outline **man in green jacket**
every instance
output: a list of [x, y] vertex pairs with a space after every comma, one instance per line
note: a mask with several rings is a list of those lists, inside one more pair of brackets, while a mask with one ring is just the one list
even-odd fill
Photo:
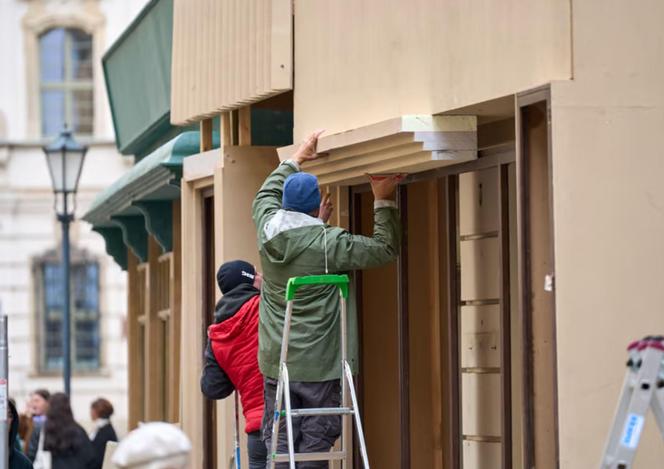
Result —
[[[316, 147], [320, 132], [315, 132], [301, 145], [291, 159], [283, 162], [267, 178], [255, 197], [253, 211], [264, 279], [261, 294], [259, 328], [259, 366], [265, 378], [265, 410], [263, 420], [263, 437], [269, 450], [270, 445], [283, 325], [286, 306], [285, 289], [289, 277], [341, 273], [384, 265], [398, 257], [400, 230], [394, 195], [400, 176], [370, 179], [375, 201], [373, 237], [354, 235], [340, 228], [326, 225], [332, 210], [328, 197], [322, 200], [316, 177], [300, 171], [300, 164], [317, 158]], [[310, 286], [299, 289], [294, 305], [288, 356], [291, 397], [293, 408], [328, 407], [339, 406], [341, 369], [340, 360], [340, 302], [337, 290], [332, 286]], [[340, 416], [314, 416], [293, 418], [296, 453], [328, 451], [340, 435], [341, 421]], [[357, 320], [351, 293], [348, 323], [349, 362], [353, 371], [357, 372]], [[298, 463], [300, 469], [327, 468], [328, 462]], [[286, 431], [279, 430], [279, 453], [287, 452]]]

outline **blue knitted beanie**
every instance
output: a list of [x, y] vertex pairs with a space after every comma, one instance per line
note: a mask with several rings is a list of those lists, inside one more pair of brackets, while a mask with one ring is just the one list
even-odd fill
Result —
[[319, 208], [321, 199], [317, 178], [311, 174], [303, 172], [298, 172], [287, 177], [284, 184], [282, 202], [282, 208], [307, 214]]

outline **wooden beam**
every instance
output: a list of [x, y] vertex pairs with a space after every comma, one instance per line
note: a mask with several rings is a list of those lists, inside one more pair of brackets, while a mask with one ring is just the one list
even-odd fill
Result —
[[220, 114], [220, 130], [219, 128], [220, 136], [220, 144], [221, 148], [232, 145], [232, 137], [231, 116], [230, 112], [224, 112]]
[[128, 290], [127, 295], [127, 306], [128, 310], [127, 319], [128, 354], [132, 359], [128, 360], [128, 430], [132, 430], [137, 427], [139, 422], [144, 420], [143, 378], [141, 362], [143, 353], [141, 346], [140, 334], [142, 329], [138, 321], [138, 316], [142, 314], [142, 308], [139, 303], [141, 295], [139, 291], [143, 287], [139, 281], [139, 274], [137, 267], [139, 261], [132, 251], [128, 251], [127, 256], [128, 260], [127, 277]]
[[145, 420], [154, 421], [164, 420], [164, 391], [165, 387], [164, 378], [165, 371], [164, 366], [164, 345], [163, 323], [158, 314], [160, 309], [159, 286], [159, 272], [158, 259], [161, 253], [161, 249], [155, 238], [149, 235], [148, 246], [149, 256], [147, 272], [146, 292], [145, 351], [144, 349], [146, 382], [145, 397]]
[[498, 187], [499, 195], [498, 199], [499, 219], [499, 248], [500, 270], [499, 274], [500, 302], [500, 340], [501, 362], [501, 399], [502, 403], [501, 410], [502, 434], [502, 469], [511, 469], [513, 457], [512, 450], [512, 393], [511, 350], [512, 346], [511, 335], [511, 314], [510, 235], [509, 190], [509, 168], [507, 164], [503, 164], [498, 167]]
[[238, 145], [251, 145], [251, 106], [246, 106], [239, 109], [238, 118], [238, 130], [239, 134]]
[[449, 384], [447, 388], [447, 414], [449, 419], [448, 446], [448, 452], [446, 460], [446, 467], [454, 468], [462, 467], [461, 438], [461, 385], [459, 339], [459, 308], [460, 295], [458, 253], [458, 189], [459, 179], [458, 175], [451, 175], [446, 177], [446, 190], [447, 199], [446, 216], [446, 231], [447, 237], [446, 256], [447, 268], [446, 272], [448, 301], [446, 314], [447, 318], [446, 330], [448, 347], [447, 358], [447, 377]]
[[213, 145], [212, 131], [213, 131], [213, 119], [205, 119], [200, 122], [200, 153], [205, 152], [211, 150]]
[[411, 429], [410, 420], [410, 343], [409, 339], [408, 276], [408, 221], [407, 198], [407, 186], [403, 185], [397, 188], [397, 193], [402, 229], [401, 251], [397, 261], [398, 326], [398, 347], [399, 355], [398, 359], [399, 377], [400, 399], [401, 462], [400, 469], [410, 469], [411, 455], [410, 433]]
[[180, 390], [180, 363], [181, 341], [182, 265], [181, 220], [181, 201], [176, 199], [173, 203], [173, 223], [172, 227], [173, 233], [173, 248], [170, 266], [171, 270], [170, 275], [170, 301], [171, 315], [169, 319], [170, 323], [168, 340], [170, 341], [169, 350], [170, 355], [169, 364], [171, 369], [169, 374], [170, 382], [165, 384], [169, 387], [167, 408], [168, 412], [167, 419], [171, 422], [179, 422]]
[[181, 322], [181, 343], [187, 345], [181, 348], [181, 361], [183, 365], [180, 371], [180, 426], [192, 441], [192, 450], [190, 454], [190, 467], [203, 468], [204, 410], [203, 398], [198, 384], [202, 370], [202, 332], [206, 326], [202, 321], [204, 316], [202, 299], [204, 290], [202, 273], [203, 268], [202, 229], [202, 191], [195, 188], [193, 183], [184, 182], [182, 186], [181, 211], [182, 247], [187, 246], [188, 261], [182, 264], [182, 283], [181, 287], [182, 303], [182, 311], [187, 311], [187, 320]]

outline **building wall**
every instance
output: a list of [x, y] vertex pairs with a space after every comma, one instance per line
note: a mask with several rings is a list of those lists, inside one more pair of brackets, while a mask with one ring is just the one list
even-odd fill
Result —
[[[60, 224], [55, 221], [51, 184], [41, 146], [43, 142], [34, 129], [39, 127], [30, 103], [39, 102], [31, 88], [35, 72], [29, 65], [38, 50], [28, 44], [37, 39], [30, 23], [60, 25], [59, 21], [91, 21], [94, 38], [95, 131], [80, 182], [76, 213], [83, 214], [96, 194], [125, 172], [132, 164], [131, 158], [121, 157], [115, 149], [109, 112], [99, 64], [102, 53], [119, 34], [144, 4], [144, 0], [101, 1], [71, 0], [58, 2], [9, 0], [0, 3], [0, 58], [4, 69], [13, 72], [0, 74], [0, 303], [10, 322], [10, 395], [16, 398], [20, 411], [24, 406], [25, 399], [31, 390], [42, 386], [56, 392], [62, 389], [62, 377], [41, 376], [38, 371], [36, 306], [34, 296], [34, 282], [31, 270], [33, 259], [59, 245], [61, 237]], [[73, 378], [72, 385], [73, 405], [76, 418], [84, 425], [89, 425], [89, 403], [101, 395], [110, 399], [116, 407], [115, 426], [123, 434], [126, 427], [126, 343], [125, 320], [126, 309], [125, 274], [106, 256], [102, 237], [91, 232], [87, 224], [76, 222], [71, 229], [73, 245], [90, 253], [100, 262], [101, 370], [93, 375]]]
[[[618, 1], [573, 1], [574, 81], [552, 84], [552, 126], [555, 242], [560, 468], [573, 469], [597, 466], [617, 403], [623, 377], [627, 342], [649, 334], [661, 334], [664, 329], [664, 290], [661, 285], [664, 274], [664, 186], [662, 182], [664, 167], [659, 136], [664, 125], [664, 96], [661, 85], [664, 80], [664, 33], [659, 25], [664, 17], [664, 4], [656, 0], [630, 4]], [[648, 417], [634, 467], [659, 467], [664, 457], [664, 448], [653, 418]]]
[[298, 141], [314, 129], [325, 128], [328, 134], [348, 130], [406, 114], [433, 114], [507, 95], [557, 79], [568, 79], [571, 75], [570, 1], [566, 0], [549, 0], [538, 2], [522, 0], [460, 2], [451, 0], [414, 0], [405, 5], [401, 0], [367, 0], [358, 5], [355, 1], [299, 0], [295, 2], [295, 118], [294, 141]]

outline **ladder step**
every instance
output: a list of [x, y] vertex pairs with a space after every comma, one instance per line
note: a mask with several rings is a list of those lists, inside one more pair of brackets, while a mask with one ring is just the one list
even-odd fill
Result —
[[[341, 460], [345, 459], [345, 451], [332, 451], [330, 452], [323, 452], [301, 453], [295, 453], [294, 457], [296, 462], [307, 461], [324, 461]], [[273, 460], [276, 462], [289, 462], [290, 460], [288, 453], [273, 454]]]
[[[295, 409], [290, 410], [293, 417], [300, 416], [307, 416], [330, 415], [342, 415], [353, 414], [354, 412], [352, 408], [344, 407], [334, 407], [330, 408], [317, 408]], [[286, 410], [281, 410], [281, 417], [286, 417]]]

